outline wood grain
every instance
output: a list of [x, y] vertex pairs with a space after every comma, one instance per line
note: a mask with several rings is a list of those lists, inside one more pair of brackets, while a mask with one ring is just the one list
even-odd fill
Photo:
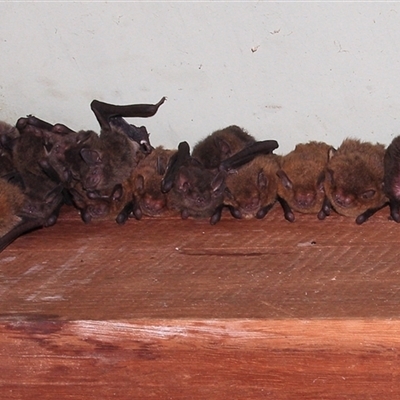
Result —
[[53, 398], [184, 399], [268, 398], [277, 399], [392, 399], [400, 396], [399, 364], [400, 336], [399, 304], [400, 276], [398, 253], [400, 225], [388, 220], [388, 210], [384, 210], [360, 227], [351, 219], [334, 215], [321, 222], [310, 215], [297, 215], [294, 224], [286, 221], [277, 207], [263, 220], [235, 220], [226, 214], [219, 224], [211, 227], [207, 221], [168, 217], [157, 219], [130, 220], [123, 227], [110, 220], [84, 225], [74, 209], [65, 207], [56, 226], [25, 235], [0, 254], [0, 392], [8, 399]]

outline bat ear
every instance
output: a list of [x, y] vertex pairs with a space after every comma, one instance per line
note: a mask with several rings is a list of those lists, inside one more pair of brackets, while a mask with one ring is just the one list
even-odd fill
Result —
[[333, 175], [334, 173], [332, 172], [334, 171], [329, 168], [327, 168], [324, 174], [324, 176], [325, 180], [329, 182], [330, 183], [332, 183], [334, 178]]
[[369, 190], [368, 190], [361, 194], [361, 197], [364, 199], [370, 199], [375, 195], [376, 191], [372, 189], [371, 189]]
[[17, 138], [12, 138], [7, 135], [0, 135], [0, 143], [3, 148], [9, 151], [12, 151], [17, 141]]
[[[180, 142], [178, 146], [178, 150], [169, 160], [167, 164], [163, 179], [162, 178], [161, 189], [162, 193], [168, 193], [172, 188], [174, 184], [175, 178], [183, 172], [178, 172], [182, 165], [188, 160], [192, 161], [193, 160], [190, 156], [190, 148], [188, 142]], [[179, 189], [182, 190], [183, 188], [178, 185]], [[180, 181], [181, 177], [177, 180]]]
[[218, 138], [214, 139], [216, 140], [217, 147], [218, 147], [223, 155], [223, 159], [231, 154], [231, 147], [227, 141], [221, 138], [216, 137]]
[[51, 131], [56, 134], [62, 135], [71, 134], [69, 133], [74, 133], [74, 131], [66, 126], [60, 123], [58, 123], [54, 125]]
[[186, 193], [190, 187], [189, 179], [185, 173], [183, 172], [185, 171], [180, 171], [178, 175], [177, 184], [178, 189]]
[[83, 148], [79, 151], [84, 161], [90, 166], [94, 165], [99, 164], [102, 162], [100, 154], [98, 151], [90, 149], [91, 148]]
[[79, 144], [83, 143], [89, 139], [92, 135], [97, 135], [92, 131], [80, 131], [77, 135], [76, 139], [76, 143]]
[[75, 204], [77, 208], [82, 209], [86, 207], [86, 203], [84, 198], [82, 194], [77, 190], [73, 188], [70, 188], [69, 191], [72, 197], [72, 200], [74, 204]]
[[224, 186], [226, 175], [227, 174], [223, 171], [221, 171], [215, 176], [211, 183], [211, 187], [214, 193], [222, 190]]
[[61, 194], [63, 189], [63, 185], [59, 184], [53, 189], [47, 193], [44, 200], [46, 204], [52, 204]]
[[144, 177], [142, 175], [138, 175], [136, 178], [135, 182], [135, 186], [139, 193], [143, 192], [144, 188]]
[[324, 190], [324, 186], [323, 186], [325, 178], [325, 171], [322, 171], [319, 175], [317, 181], [317, 188], [319, 191], [323, 191]]
[[46, 155], [50, 152], [53, 147], [54, 143], [53, 138], [50, 132], [45, 131], [44, 133], [43, 131], [43, 144]]
[[57, 172], [52, 166], [49, 162], [47, 158], [43, 158], [38, 161], [38, 163], [41, 168], [50, 179], [57, 183], [61, 181], [59, 174]]
[[258, 174], [257, 184], [260, 189], [265, 189], [267, 188], [268, 180], [263, 171], [260, 171]]
[[116, 184], [113, 189], [113, 191], [111, 195], [111, 200], [113, 201], [117, 201], [121, 199], [123, 195], [124, 191], [122, 185], [120, 184]]
[[285, 188], [291, 190], [293, 187], [293, 185], [291, 181], [285, 172], [281, 169], [277, 171], [277, 175], [281, 180], [282, 183]]
[[157, 158], [156, 170], [158, 175], [164, 175], [167, 167], [167, 163], [165, 159], [159, 155]]
[[330, 147], [330, 149], [328, 151], [328, 160], [329, 160], [334, 156], [337, 151], [334, 147]]

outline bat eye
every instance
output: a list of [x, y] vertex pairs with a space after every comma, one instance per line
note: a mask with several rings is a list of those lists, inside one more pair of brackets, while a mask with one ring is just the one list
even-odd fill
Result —
[[371, 189], [372, 190], [369, 190], [361, 194], [361, 198], [366, 199], [370, 199], [375, 195], [376, 191]]

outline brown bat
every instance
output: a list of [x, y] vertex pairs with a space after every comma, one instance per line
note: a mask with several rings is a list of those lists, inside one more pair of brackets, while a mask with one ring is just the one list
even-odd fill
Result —
[[220, 130], [216, 131], [195, 145], [192, 152], [192, 157], [200, 161], [206, 169], [216, 169], [220, 168], [221, 162], [251, 144], [255, 143], [256, 139], [244, 130], [236, 125], [232, 125]]
[[272, 154], [268, 155], [260, 155], [256, 157], [251, 161], [228, 174], [225, 181], [227, 188], [224, 203], [230, 210], [232, 215], [236, 218], [256, 218], [260, 219], [264, 217], [276, 202], [277, 196], [278, 177], [277, 172], [279, 168], [278, 156]]
[[384, 191], [389, 200], [390, 210], [390, 215], [393, 220], [400, 223], [400, 136], [396, 136], [386, 150], [384, 157]]
[[385, 146], [381, 144], [374, 144], [350, 138], [344, 140], [339, 148], [330, 152], [330, 158], [326, 168], [324, 186], [327, 200], [324, 207], [328, 210], [331, 207], [338, 213], [345, 216], [356, 217], [356, 223], [360, 225], [376, 212], [386, 205], [388, 200], [383, 190], [384, 172], [384, 164]]
[[316, 213], [321, 220], [326, 215], [321, 211], [325, 196], [323, 184], [324, 178], [324, 173], [332, 147], [326, 143], [320, 142], [312, 141], [308, 143], [296, 145], [295, 149], [280, 159], [280, 168], [277, 173], [279, 179], [277, 192], [279, 201], [283, 207], [285, 218], [292, 223], [295, 219], [295, 215], [293, 211], [301, 213]]
[[152, 153], [142, 160], [134, 170], [131, 178], [132, 192], [132, 211], [136, 219], [140, 219], [144, 215], [154, 217], [164, 214], [168, 209], [167, 205], [168, 195], [161, 191], [161, 183], [170, 160], [177, 150], [170, 150], [164, 149], [161, 145], [154, 149]]
[[22, 221], [18, 214], [22, 207], [25, 200], [25, 197], [19, 187], [10, 183], [4, 179], [0, 179], [0, 236], [2, 237], [19, 223]]

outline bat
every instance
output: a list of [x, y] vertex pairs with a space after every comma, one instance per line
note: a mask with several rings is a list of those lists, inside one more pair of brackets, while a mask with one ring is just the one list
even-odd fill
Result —
[[86, 146], [80, 150], [80, 154], [85, 163], [81, 170], [81, 177], [83, 190], [101, 192], [109, 195], [115, 186], [128, 179], [132, 171], [145, 156], [151, 153], [152, 149], [149, 140], [149, 135], [145, 127], [137, 127], [126, 122], [123, 117], [152, 117], [167, 98], [163, 97], [157, 104], [114, 105], [96, 100], [92, 101], [90, 106], [100, 125], [101, 131], [98, 141], [91, 142], [91, 146]]
[[400, 222], [400, 136], [396, 136], [386, 150], [384, 157], [384, 192], [388, 198], [390, 209], [390, 217], [396, 222]]
[[167, 193], [163, 193], [161, 189], [161, 184], [169, 162], [171, 158], [177, 151], [165, 149], [160, 145], [154, 149], [152, 153], [142, 160], [134, 170], [132, 176], [131, 181], [133, 198], [132, 211], [136, 219], [140, 219], [144, 215], [154, 217], [164, 214], [168, 209], [167, 203], [168, 199]]
[[220, 166], [221, 162], [249, 145], [256, 142], [255, 138], [249, 134], [244, 130], [236, 125], [232, 125], [220, 130], [214, 132], [196, 144], [193, 149], [192, 153], [192, 157], [200, 161], [205, 168], [217, 170]]
[[331, 207], [338, 213], [345, 216], [356, 217], [356, 223], [360, 225], [376, 212], [386, 205], [388, 200], [383, 189], [384, 184], [384, 166], [385, 146], [381, 144], [374, 144], [367, 142], [361, 142], [360, 140], [348, 138], [344, 140], [338, 149], [330, 151], [330, 156], [325, 173], [324, 187], [326, 196], [326, 201], [324, 206], [328, 211]]
[[279, 169], [278, 156], [271, 154], [269, 155], [260, 155], [237, 169], [228, 174], [225, 181], [227, 189], [225, 193], [224, 205], [228, 207], [232, 215], [236, 218], [256, 218], [261, 219], [266, 215], [275, 203], [277, 198], [277, 193], [278, 179], [277, 172]]
[[9, 179], [15, 175], [15, 169], [13, 161], [13, 146], [16, 140], [19, 136], [19, 132], [14, 125], [12, 126], [5, 122], [0, 121], [0, 177]]
[[281, 204], [284, 211], [285, 219], [291, 222], [295, 221], [295, 216], [294, 212], [305, 213], [316, 213], [321, 220], [326, 215], [321, 211], [324, 203], [325, 196], [323, 183], [324, 179], [324, 173], [329, 157], [329, 153], [332, 148], [329, 144], [321, 142], [312, 141], [304, 144], [297, 144], [294, 150], [280, 158], [280, 167], [277, 173], [279, 178], [277, 191], [278, 199]]
[[180, 142], [177, 153], [171, 158], [161, 184], [161, 188], [164, 193], [168, 193], [168, 209], [181, 214], [182, 219], [186, 219], [190, 217], [197, 218], [209, 218], [212, 225], [220, 221], [223, 204], [226, 172], [222, 171], [216, 173], [206, 167], [198, 160], [190, 155], [190, 149], [187, 142]]

